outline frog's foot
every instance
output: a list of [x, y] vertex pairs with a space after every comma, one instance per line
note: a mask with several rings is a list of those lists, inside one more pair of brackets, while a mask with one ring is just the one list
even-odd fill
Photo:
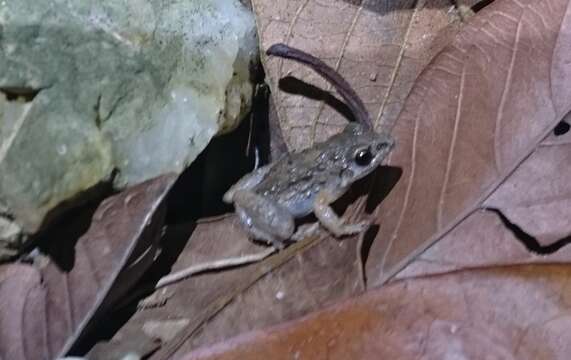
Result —
[[367, 229], [370, 224], [366, 222], [362, 222], [354, 224], [344, 224], [342, 219], [337, 216], [337, 215], [330, 206], [330, 203], [336, 199], [325, 191], [323, 191], [318, 194], [314, 203], [314, 213], [322, 225], [330, 232], [336, 236], [339, 237], [347, 235], [352, 235], [363, 231]]
[[370, 226], [370, 222], [365, 221], [353, 224], [343, 224], [339, 226], [338, 232], [342, 235], [351, 235], [359, 233], [364, 231]]
[[273, 235], [265, 232], [255, 227], [248, 227], [248, 231], [252, 238], [258, 241], [261, 241], [269, 245], [278, 250], [281, 250], [285, 248], [285, 244], [284, 241]]
[[465, 4], [461, 4], [459, 0], [455, 0], [455, 5], [456, 11], [457, 11], [461, 21], [464, 22], [468, 20], [470, 18], [475, 15], [475, 11], [469, 6]]
[[296, 242], [302, 240], [306, 238], [312, 237], [316, 235], [319, 229], [319, 222], [317, 222], [310, 224], [306, 224], [299, 226], [299, 227], [295, 233], [291, 236], [291, 240]]

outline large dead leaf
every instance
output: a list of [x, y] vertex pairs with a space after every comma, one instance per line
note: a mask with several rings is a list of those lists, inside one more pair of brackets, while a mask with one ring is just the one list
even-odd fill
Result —
[[[233, 294], [235, 298], [193, 336], [177, 353], [181, 355], [203, 344], [209, 344], [229, 338], [246, 331], [271, 325], [295, 318], [320, 309], [334, 301], [344, 299], [362, 292], [364, 287], [360, 280], [360, 265], [354, 244], [343, 242], [325, 242], [320, 246], [314, 246], [302, 252], [295, 248], [291, 248], [288, 261], [278, 268], [269, 258], [266, 264], [259, 264], [258, 270], [268, 274], [251, 285]], [[244, 279], [234, 281], [240, 284]]]
[[[430, 59], [446, 42], [438, 37], [439, 31], [456, 19], [448, 9], [452, 8], [450, 0], [406, 1], [357, 1], [331, 0], [327, 1], [305, 0], [278, 1], [272, 0], [252, 0], [257, 19], [262, 48], [266, 49], [274, 43], [285, 43], [318, 57], [339, 71], [352, 85], [363, 100], [372, 115], [377, 127], [389, 127], [393, 124], [416, 77]], [[318, 91], [301, 90], [302, 94], [292, 95], [278, 90], [279, 81], [290, 74], [314, 86], [328, 90], [332, 87], [308, 68], [283, 59], [272, 59], [266, 63], [267, 76], [272, 88], [281, 124], [290, 149], [298, 150], [318, 141], [326, 139], [345, 125], [347, 120], [325, 103], [338, 105], [336, 101]], [[325, 101], [317, 102], [314, 97]], [[342, 110], [343, 106], [335, 106]], [[288, 87], [286, 82], [282, 87]]]
[[[564, 331], [568, 314], [566, 283], [569, 269], [552, 265], [504, 267], [508, 263], [565, 262], [571, 260], [568, 248], [551, 255], [535, 255], [529, 250], [548, 251], [569, 233], [566, 210], [570, 191], [561, 168], [569, 162], [568, 136], [548, 136], [571, 107], [569, 92], [563, 85], [568, 79], [570, 53], [569, 28], [564, 21], [568, 6], [567, 1], [535, 2], [514, 2], [507, 0], [497, 2], [481, 12], [432, 63], [419, 79], [394, 130], [399, 145], [391, 160], [392, 164], [403, 167], [403, 176], [378, 213], [381, 228], [372, 246], [368, 262], [369, 278], [375, 284], [382, 283], [435, 240], [443, 240], [398, 275], [402, 278], [433, 274], [429, 277], [397, 281], [377, 293], [348, 304], [346, 308], [336, 308], [313, 316], [298, 324], [278, 328], [268, 334], [255, 332], [193, 354], [187, 358], [398, 358], [462, 356], [477, 358], [492, 355], [510, 358], [566, 358], [568, 351]], [[535, 240], [535, 249], [522, 239], [523, 234]]]
[[396, 279], [424, 276], [474, 268], [478, 269], [509, 264], [528, 264], [532, 263], [567, 264], [571, 262], [571, 247], [565, 247], [554, 253], [548, 255], [532, 253], [505, 225], [497, 214], [487, 211], [480, 211], [472, 214], [458, 226], [425, 252], [417, 257], [414, 261], [396, 275]]
[[[94, 213], [88, 231], [78, 239], [70, 239], [73, 243], [64, 243], [63, 238], [52, 238], [50, 242], [52, 258], [38, 267], [32, 265], [14, 264], [0, 267], [0, 358], [13, 360], [54, 358], [65, 354], [75, 342], [114, 301], [125, 294], [154, 259], [158, 235], [162, 224], [163, 215], [161, 203], [177, 176], [165, 176], [141, 184], [103, 201]], [[70, 231], [74, 224], [66, 224], [66, 231]]]
[[[480, 358], [489, 357], [527, 359], [567, 359], [567, 329], [569, 325], [568, 284], [569, 266], [504, 266], [516, 263], [570, 263], [571, 249], [567, 247], [551, 255], [532, 254], [524, 244], [495, 211], [481, 211], [474, 213], [397, 275], [398, 279], [409, 278], [405, 281], [396, 281], [377, 292], [314, 315], [301, 322], [240, 336], [223, 344], [213, 346], [187, 355], [184, 359], [230, 359], [253, 358], [282, 358], [343, 359], [347, 358], [374, 359], [378, 358], [405, 359], [420, 357], [427, 359], [440, 359], [450, 357]], [[549, 165], [560, 158], [553, 153], [566, 157], [569, 153], [569, 144], [553, 145], [556, 139], [550, 138], [496, 191], [500, 199], [513, 190], [513, 183], [530, 181], [525, 187], [531, 198], [539, 194], [542, 199], [556, 201], [562, 198], [560, 190], [565, 189], [556, 167]], [[537, 168], [543, 166], [554, 171], [540, 172], [551, 181], [550, 191], [546, 192], [544, 181], [534, 182]]]
[[571, 226], [568, 221], [570, 208], [568, 204], [571, 193], [571, 184], [568, 180], [571, 151], [571, 144], [562, 141], [557, 137], [549, 137], [487, 200], [483, 205], [494, 208], [494, 211], [484, 210], [473, 213], [433, 246], [419, 256], [395, 277], [400, 278], [447, 272], [461, 269], [521, 263], [567, 263], [571, 261], [571, 248], [565, 246], [571, 241]]
[[522, 163], [516, 170], [484, 203], [484, 207], [497, 209], [512, 222], [517, 224], [528, 234], [536, 238], [539, 244], [545, 247], [571, 235], [571, 225], [569, 220], [571, 205], [571, 162], [571, 144], [557, 144], [550, 144], [538, 147], [531, 156]]
[[[160, 351], [171, 353], [205, 321], [227, 304], [228, 300], [243, 290], [261, 276], [254, 267], [246, 267], [231, 271], [224, 271], [220, 273], [199, 275], [159, 290], [139, 303], [139, 310], [115, 336], [114, 340], [145, 339], [149, 342], [158, 341], [166, 345]], [[184, 224], [169, 228], [163, 238], [163, 243], [176, 243], [184, 247], [172, 269], [175, 272], [192, 265], [264, 250], [251, 243], [243, 233], [240, 241], [235, 241], [236, 231], [228, 231], [232, 226], [233, 218], [226, 218], [221, 220], [199, 224]], [[156, 357], [163, 357], [159, 352]]]
[[233, 340], [188, 354], [184, 360], [261, 359], [497, 359], [568, 359], [571, 348], [571, 336], [568, 330], [571, 325], [570, 288], [571, 267], [554, 265], [532, 266], [528, 265], [457, 272], [424, 278], [399, 281], [355, 299], [309, 316], [302, 320], [262, 331], [258, 331], [243, 335]]
[[[328, 247], [314, 246], [310, 243], [299, 243], [258, 264], [227, 271], [199, 275], [158, 291], [151, 297], [140, 303], [141, 308], [114, 337], [114, 342], [123, 341], [133, 343], [132, 338], [141, 340], [130, 350], [135, 350], [151, 344], [157, 340], [163, 343], [162, 348], [152, 357], [158, 359], [169, 358], [176, 352], [184, 353], [190, 349], [206, 343], [212, 343], [250, 329], [273, 324], [317, 310], [334, 299], [345, 298], [364, 289], [359, 280], [360, 265], [353, 244], [331, 242]], [[191, 235], [172, 271], [177, 271], [195, 264], [264, 251], [263, 247], [254, 245], [237, 229], [238, 225], [234, 217], [227, 217], [218, 221], [199, 223], [196, 227], [180, 226], [167, 232], [164, 240], [169, 242], [180, 241], [192, 231]], [[233, 241], [237, 233], [242, 235], [242, 241]], [[307, 246], [311, 246], [309, 250], [301, 252]]]
[[[563, 149], [538, 147], [571, 108], [571, 87], [567, 86], [571, 75], [571, 41], [570, 4], [568, 0], [539, 1], [517, 1], [505, 0], [495, 2], [484, 9], [465, 26], [453, 42], [435, 58], [418, 79], [393, 131], [399, 145], [391, 157], [391, 163], [403, 167], [403, 176], [377, 212], [381, 227], [372, 245], [367, 265], [368, 277], [372, 284], [381, 284], [401, 269], [408, 262], [446, 234], [480, 207], [497, 207], [515, 220], [529, 222], [529, 218], [551, 216], [549, 224], [532, 222], [525, 225], [547, 234], [542, 226], [558, 226], [556, 231], [545, 238], [546, 244], [571, 229], [562, 228], [564, 220], [554, 215], [563, 208], [570, 193], [564, 191], [564, 177], [555, 180], [545, 175], [570, 159]], [[549, 185], [556, 183], [561, 187], [561, 197], [533, 209], [528, 204], [538, 205], [555, 189]], [[534, 173], [533, 177], [522, 178], [518, 172]], [[514, 191], [515, 187], [534, 184], [534, 191], [524, 187]], [[503, 183], [501, 193], [492, 194]], [[524, 161], [532, 154], [535, 160]], [[512, 178], [506, 180], [517, 169]]]

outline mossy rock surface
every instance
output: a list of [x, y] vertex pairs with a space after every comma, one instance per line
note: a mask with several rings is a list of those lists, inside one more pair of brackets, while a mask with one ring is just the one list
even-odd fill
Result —
[[249, 108], [253, 86], [250, 81], [249, 65], [258, 59], [254, 17], [236, 0], [182, 0], [165, 2], [160, 0], [3, 0], [0, 7], [0, 248], [10, 248], [10, 254], [30, 235], [36, 232], [64, 209], [81, 203], [102, 183], [111, 182], [117, 190], [169, 172], [180, 172], [190, 164], [215, 134], [234, 128]]

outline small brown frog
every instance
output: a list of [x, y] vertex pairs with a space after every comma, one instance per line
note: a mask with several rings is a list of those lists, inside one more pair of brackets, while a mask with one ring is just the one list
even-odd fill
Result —
[[[347, 103], [358, 122], [348, 124], [343, 131], [325, 141], [303, 151], [286, 155], [271, 164], [259, 168], [245, 176], [229, 189], [224, 196], [224, 202], [233, 203], [241, 221], [254, 238], [268, 242], [277, 248], [284, 248], [284, 241], [301, 239], [308, 231], [299, 231], [294, 234], [295, 228], [294, 219], [305, 216], [313, 212], [321, 224], [336, 237], [358, 233], [367, 228], [369, 223], [345, 224], [329, 206], [344, 194], [352, 183], [371, 173], [384, 159], [394, 146], [394, 140], [390, 135], [377, 133], [373, 130], [372, 122], [362, 101], [346, 81], [334, 70], [320, 60], [306, 53], [283, 44], [276, 44], [267, 49], [267, 54], [291, 59], [309, 66], [331, 83]], [[317, 223], [309, 229], [316, 230]]]

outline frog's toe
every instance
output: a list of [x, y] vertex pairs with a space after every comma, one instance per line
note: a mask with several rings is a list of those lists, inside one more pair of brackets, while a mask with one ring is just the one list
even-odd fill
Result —
[[359, 233], [364, 231], [370, 226], [370, 222], [365, 221], [353, 224], [345, 224], [343, 227], [343, 233], [346, 235], [350, 235]]
[[319, 226], [320, 226], [318, 222], [314, 222], [316, 223], [309, 224], [305, 224], [301, 225], [295, 233], [291, 236], [291, 240], [297, 242], [302, 240], [306, 238], [316, 236], [319, 230]]

